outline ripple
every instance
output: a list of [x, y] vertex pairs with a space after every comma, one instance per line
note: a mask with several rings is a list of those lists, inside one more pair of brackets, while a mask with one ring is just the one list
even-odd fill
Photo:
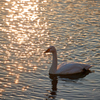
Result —
[[[90, 99], [92, 100], [96, 98], [98, 99], [100, 98], [99, 93], [99, 85], [100, 81], [99, 80], [100, 72], [99, 68], [100, 64], [100, 52], [99, 48], [100, 40], [100, 11], [100, 5], [99, 0], [94, 0], [96, 1], [91, 0], [87, 1], [77, 0], [62, 0], [64, 1], [58, 0], [6, 0], [4, 1], [0, 1], [1, 12], [0, 13], [0, 71], [1, 69], [0, 76], [0, 86], [1, 84], [0, 93], [0, 99], [39, 99], [59, 99], [63, 100], [68, 99]], [[81, 79], [77, 80], [70, 80], [67, 78], [61, 78], [63, 79], [58, 78], [57, 87], [57, 91], [55, 91], [53, 86], [52, 81], [49, 77], [48, 72], [52, 62], [52, 57], [51, 53], [45, 56], [43, 52], [47, 49], [46, 48], [51, 45], [56, 46], [58, 55], [58, 59], [59, 63], [66, 61], [72, 61], [81, 62], [93, 65], [94, 72]]]

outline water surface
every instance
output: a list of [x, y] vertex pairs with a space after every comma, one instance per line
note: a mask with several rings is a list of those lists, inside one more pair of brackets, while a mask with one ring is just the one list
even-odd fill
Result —
[[[0, 99], [3, 100], [32, 100], [74, 100], [99, 100], [100, 96], [100, 38], [100, 0], [1, 0], [0, 3]], [[94, 66], [91, 69], [93, 72], [86, 75], [77, 79], [70, 79], [67, 77], [50, 77], [48, 73], [50, 67], [52, 62], [52, 55], [48, 54], [44, 55], [44, 51], [51, 45], [53, 45], [57, 48], [58, 58], [58, 64], [65, 61], [72, 62], [81, 62], [92, 65]]]

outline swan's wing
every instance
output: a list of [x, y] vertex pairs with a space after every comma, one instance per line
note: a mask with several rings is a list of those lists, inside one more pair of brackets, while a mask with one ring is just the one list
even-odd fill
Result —
[[66, 63], [60, 64], [57, 68], [56, 74], [72, 74], [82, 72], [83, 69], [85, 68], [87, 70], [92, 66], [89, 65], [77, 63], [72, 63], [74, 62], [70, 63]]
[[77, 64], [73, 62], [67, 63], [69, 62], [65, 62], [61, 63], [61, 64], [57, 66], [57, 70], [66, 69], [67, 70], [72, 69], [73, 65]]
[[67, 65], [65, 64], [69, 64], [66, 62], [64, 62], [62, 63], [57, 66], [57, 70], [61, 68], [61, 67]]
[[81, 66], [75, 64], [69, 63], [63, 63], [65, 64], [61, 64], [59, 68], [57, 69], [56, 74], [71, 74], [75, 73], [80, 72], [81, 68]]

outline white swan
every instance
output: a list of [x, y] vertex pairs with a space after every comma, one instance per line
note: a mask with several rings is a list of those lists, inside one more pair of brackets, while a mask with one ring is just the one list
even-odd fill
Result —
[[74, 74], [82, 72], [85, 70], [89, 70], [89, 68], [93, 67], [91, 66], [86, 64], [76, 63], [73, 62], [69, 63], [66, 62], [61, 64], [57, 66], [57, 52], [54, 46], [50, 46], [44, 53], [51, 52], [53, 55], [53, 60], [52, 65], [49, 71], [49, 74]]

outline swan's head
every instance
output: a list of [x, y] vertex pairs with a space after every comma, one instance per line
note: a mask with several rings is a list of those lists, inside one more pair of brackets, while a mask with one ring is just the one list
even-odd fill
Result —
[[52, 53], [56, 52], [56, 50], [54, 46], [50, 46], [44, 53], [51, 52]]

